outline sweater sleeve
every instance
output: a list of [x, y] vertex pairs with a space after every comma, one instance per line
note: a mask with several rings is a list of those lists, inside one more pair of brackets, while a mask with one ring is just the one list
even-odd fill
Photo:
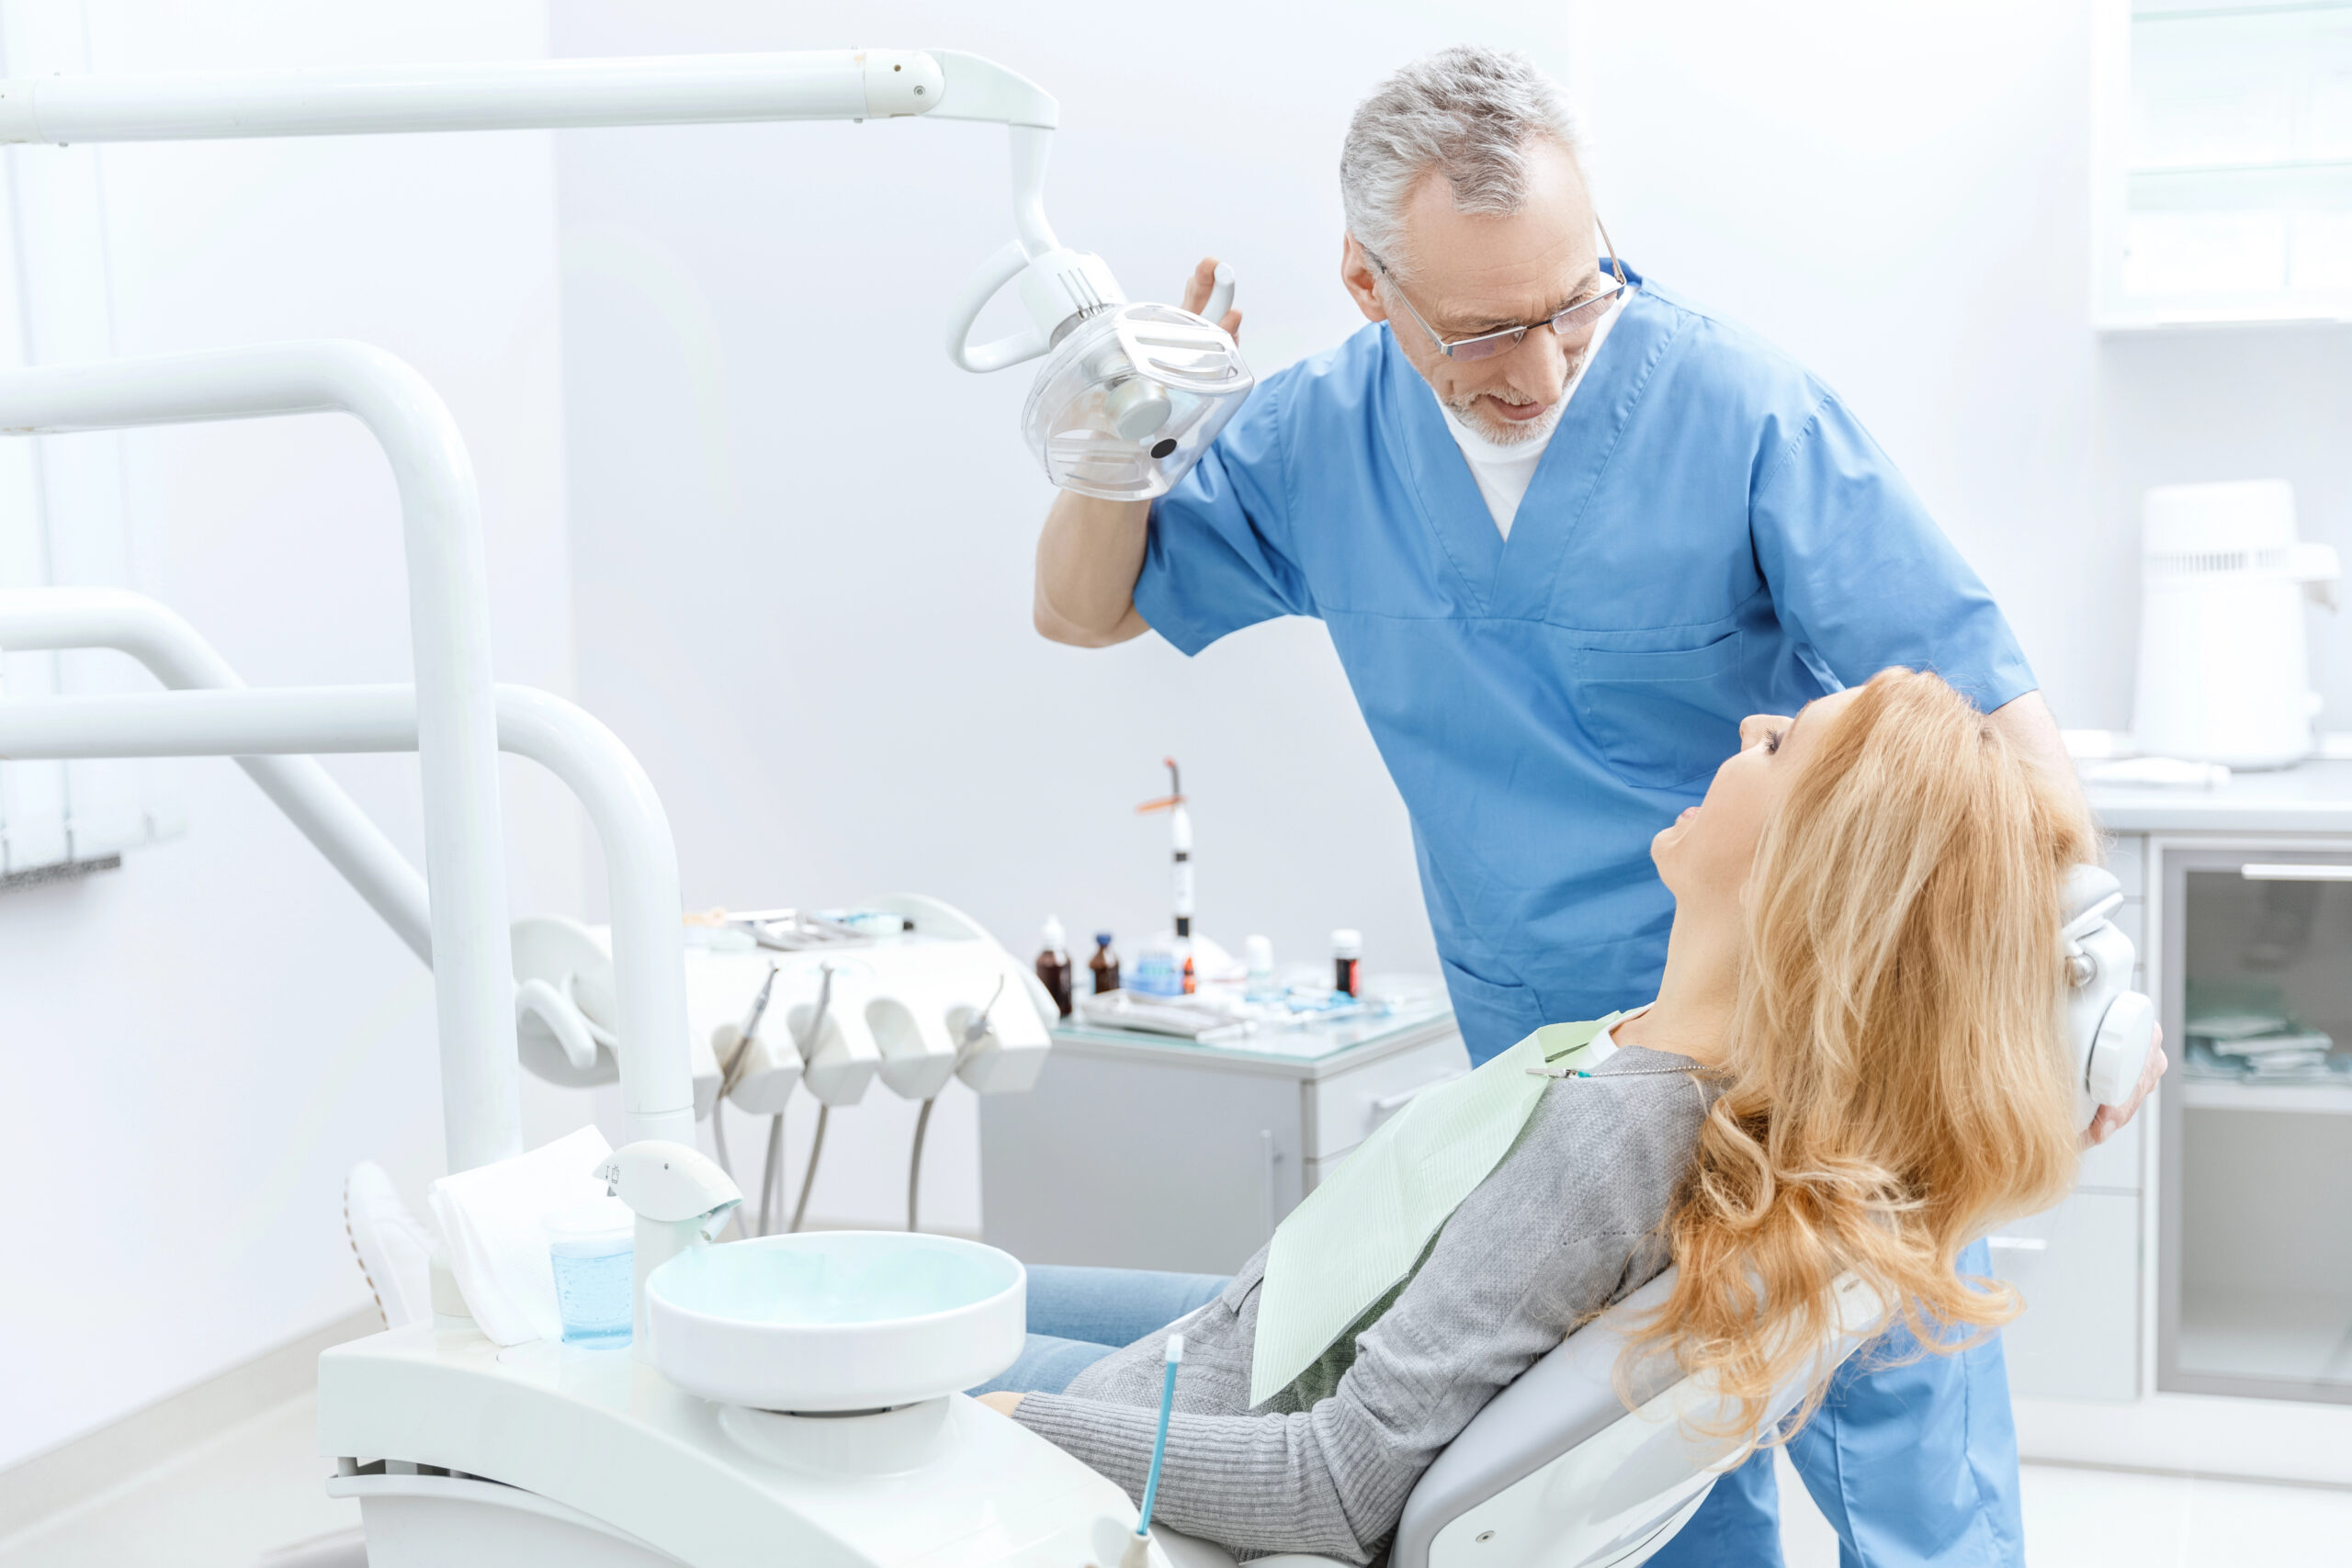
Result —
[[[1679, 1146], [1669, 1166], [1630, 1145], [1653, 1143], [1589, 1100], [1540, 1138], [1526, 1139], [1450, 1219], [1429, 1259], [1392, 1309], [1359, 1338], [1357, 1358], [1331, 1397], [1291, 1414], [1177, 1414], [1171, 1420], [1155, 1517], [1175, 1529], [1249, 1551], [1316, 1552], [1367, 1563], [1386, 1545], [1418, 1478], [1479, 1410], [1589, 1314], [1642, 1282], [1665, 1261], [1649, 1242], [1689, 1150], [1687, 1137], [1662, 1140]], [[1140, 1496], [1157, 1427], [1156, 1408], [1035, 1393], [1023, 1399], [1014, 1418]]]

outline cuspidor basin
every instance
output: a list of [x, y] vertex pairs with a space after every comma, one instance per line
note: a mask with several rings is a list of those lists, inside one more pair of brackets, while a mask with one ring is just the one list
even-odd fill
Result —
[[766, 1237], [697, 1248], [671, 1259], [650, 1275], [646, 1289], [653, 1364], [671, 1381], [701, 1398], [759, 1409], [804, 1413], [870, 1412], [935, 1398], [981, 1383], [1012, 1365], [1023, 1348], [1026, 1274], [1019, 1260], [996, 1248], [953, 1237], [894, 1232], [823, 1232]]

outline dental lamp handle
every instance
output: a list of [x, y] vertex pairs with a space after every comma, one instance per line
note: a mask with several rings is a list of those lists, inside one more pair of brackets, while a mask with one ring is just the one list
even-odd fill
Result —
[[1225, 317], [1231, 309], [1236, 285], [1236, 274], [1230, 264], [1220, 262], [1216, 267], [1214, 275], [1215, 281], [1208, 298], [1199, 314], [1209, 321], [1221, 326]]
[[691, 1145], [648, 1138], [626, 1145], [600, 1162], [593, 1174], [635, 1212], [632, 1352], [637, 1360], [651, 1362], [646, 1284], [652, 1272], [678, 1254], [707, 1245], [742, 1200], [741, 1190], [716, 1162]]

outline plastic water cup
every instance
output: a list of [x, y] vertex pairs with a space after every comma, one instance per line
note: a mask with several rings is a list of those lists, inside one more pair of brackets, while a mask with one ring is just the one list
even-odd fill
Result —
[[634, 1215], [624, 1201], [610, 1198], [557, 1212], [544, 1221], [565, 1344], [594, 1348], [628, 1347], [632, 1337]]

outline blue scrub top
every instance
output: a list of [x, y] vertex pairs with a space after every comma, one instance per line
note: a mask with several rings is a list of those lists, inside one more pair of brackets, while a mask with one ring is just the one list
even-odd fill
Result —
[[1322, 618], [1411, 819], [1428, 911], [1465, 1042], [1481, 1061], [1547, 1021], [1595, 1017], [1655, 997], [1673, 904], [1646, 855], [1650, 838], [1702, 794], [1749, 712], [1785, 712], [1894, 664], [1935, 671], [1988, 712], [2038, 685], [1998, 608], [1881, 450], [1832, 391], [1772, 346], [1642, 281], [1562, 414], [1505, 542], [1433, 397], [1382, 324], [1264, 379], [1192, 472], [1155, 506], [1135, 604], [1154, 629], [1189, 655], [1238, 628], [1286, 615]]

